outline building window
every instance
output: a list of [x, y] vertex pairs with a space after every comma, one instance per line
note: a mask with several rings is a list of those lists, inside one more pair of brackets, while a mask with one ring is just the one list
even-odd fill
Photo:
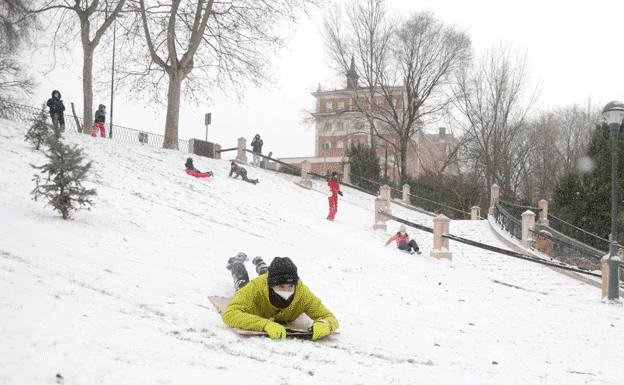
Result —
[[343, 148], [344, 146], [344, 142], [342, 140], [338, 140], [340, 141], [337, 141], [336, 146], [336, 148]]
[[339, 100], [338, 102], [337, 109], [339, 111], [343, 111], [345, 108], [345, 104], [343, 100]]
[[337, 131], [341, 131], [344, 130], [344, 122], [340, 121], [336, 123], [336, 129]]
[[323, 143], [323, 151], [326, 152], [331, 149], [331, 141], [327, 140]]
[[323, 128], [323, 131], [328, 132], [332, 130], [332, 126], [331, 122], [327, 121], [329, 122], [326, 122]]
[[332, 102], [330, 101], [326, 101], [325, 103], [325, 107], [326, 111], [327, 111], [331, 112], [332, 110]]
[[377, 106], [381, 108], [385, 107], [384, 106], [384, 100], [382, 99], [378, 99], [377, 102]]

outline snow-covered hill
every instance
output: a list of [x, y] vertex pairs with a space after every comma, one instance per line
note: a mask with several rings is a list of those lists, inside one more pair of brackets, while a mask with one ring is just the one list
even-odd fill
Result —
[[[454, 261], [439, 261], [427, 256], [432, 243], [431, 234], [410, 230], [426, 253], [417, 257], [382, 246], [389, 235], [373, 231], [373, 197], [346, 188], [335, 223], [328, 222], [325, 186], [316, 180], [312, 191], [296, 186], [296, 178], [248, 167], [250, 177], [260, 177], [256, 186], [227, 178], [228, 162], [195, 158], [197, 168], [214, 170], [215, 178], [204, 182], [183, 173], [185, 153], [117, 143], [78, 134], [66, 134], [67, 140], [80, 145], [94, 162], [93, 186], [97, 188], [96, 206], [68, 222], [30, 198], [33, 171], [28, 163], [41, 164], [44, 157], [23, 143], [24, 126], [0, 120], [0, 384], [251, 384], [623, 384], [624, 380], [624, 308], [601, 303], [599, 290], [541, 266], [451, 242]], [[340, 320], [340, 334], [318, 342], [239, 337], [228, 330], [207, 299], [208, 295], [231, 295], [233, 290], [225, 260], [239, 251], [268, 260], [275, 256], [290, 256], [298, 266], [301, 277]], [[503, 247], [486, 222], [452, 221], [451, 233]], [[431, 218], [395, 205], [394, 214], [431, 227]], [[395, 231], [399, 224], [390, 221], [390, 230]]]

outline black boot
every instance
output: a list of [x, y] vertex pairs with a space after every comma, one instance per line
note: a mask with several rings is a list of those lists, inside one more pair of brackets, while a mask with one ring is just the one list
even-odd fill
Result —
[[231, 272], [234, 283], [234, 286], [236, 291], [245, 286], [249, 281], [249, 277], [246, 269], [243, 263], [249, 258], [243, 253], [238, 253], [236, 256], [229, 259], [226, 267]]
[[256, 256], [252, 261], [252, 262], [256, 267], [256, 271], [258, 275], [260, 275], [268, 272], [268, 268], [266, 264], [260, 256]]

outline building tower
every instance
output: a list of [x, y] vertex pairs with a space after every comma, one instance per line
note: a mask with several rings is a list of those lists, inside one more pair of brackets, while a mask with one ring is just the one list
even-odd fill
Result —
[[347, 89], [355, 90], [358, 86], [358, 79], [359, 77], [355, 69], [354, 57], [352, 55], [350, 67], [346, 74], [347, 80]]

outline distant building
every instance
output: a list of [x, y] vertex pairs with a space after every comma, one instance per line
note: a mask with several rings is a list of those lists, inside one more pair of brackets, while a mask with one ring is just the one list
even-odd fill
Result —
[[[316, 92], [311, 93], [316, 99], [316, 107], [313, 115], [315, 119], [315, 156], [306, 157], [281, 158], [282, 161], [300, 167], [303, 161], [308, 160], [311, 164], [311, 171], [320, 174], [336, 171], [342, 173], [344, 164], [347, 160], [345, 153], [352, 144], [370, 145], [370, 133], [368, 123], [364, 115], [356, 106], [360, 102], [360, 107], [370, 104], [368, 89], [358, 87], [358, 76], [352, 59], [351, 66], [346, 75], [347, 87], [343, 89], [330, 91], [322, 91], [320, 85]], [[407, 165], [407, 174], [412, 177], [416, 177], [428, 170], [435, 170], [440, 168], [457, 141], [452, 134], [447, 133], [445, 127], [440, 127], [437, 134], [426, 134], [420, 130], [408, 144]], [[382, 172], [394, 179], [398, 178], [398, 155], [394, 153], [394, 148], [379, 137], [376, 144]], [[391, 99], [400, 106], [403, 98], [403, 87], [396, 87], [396, 93], [391, 94]], [[382, 108], [389, 98], [380, 95], [372, 97], [372, 102]], [[388, 131], [383, 137], [397, 144], [398, 136]], [[458, 173], [457, 164], [446, 168], [445, 172]]]

